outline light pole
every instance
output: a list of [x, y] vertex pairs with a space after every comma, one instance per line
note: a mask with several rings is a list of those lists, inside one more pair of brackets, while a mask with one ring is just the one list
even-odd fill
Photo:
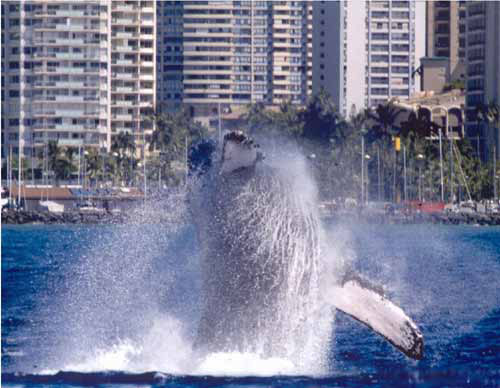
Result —
[[365, 191], [364, 189], [365, 197], [365, 203], [369, 201], [369, 193], [368, 188], [369, 184], [368, 173], [368, 162], [371, 158], [369, 154], [365, 154], [364, 157], [364, 158], [367, 162], [366, 169], [366, 174]]
[[403, 145], [403, 157], [404, 183], [404, 197], [405, 203], [407, 200], [407, 179], [406, 160], [406, 147], [407, 146]]
[[441, 196], [441, 202], [444, 202], [444, 188], [443, 169], [443, 164], [442, 145], [442, 130], [440, 126], [439, 131], [439, 141], [440, 161], [440, 176]]
[[381, 184], [380, 165], [380, 148], [377, 144], [377, 175], [378, 183], [377, 181], [378, 187], [378, 201], [382, 200], [381, 199]]
[[[143, 165], [140, 161], [139, 163], [138, 161], [137, 166], [139, 169], [136, 174], [135, 176], [136, 182], [137, 187], [139, 188], [140, 186], [140, 182], [138, 178], [138, 177], [140, 174], [140, 169]], [[143, 197], [144, 199], [144, 196]]]
[[89, 155], [88, 151], [85, 150], [84, 153], [84, 167], [83, 184], [84, 189], [86, 186], [87, 168], [87, 156]]
[[364, 137], [362, 134], [361, 139], [361, 202], [363, 205], [364, 201], [364, 160], [365, 150]]
[[419, 201], [422, 202], [422, 184], [421, 180], [422, 176], [421, 169], [422, 166], [421, 165], [424, 158], [424, 155], [420, 153], [417, 155], [419, 170], [418, 191], [419, 193]]
[[[112, 154], [116, 160], [116, 167], [120, 168], [119, 167], [118, 165], [117, 167], [118, 161], [118, 156], [119, 156], [118, 152], [114, 151], [116, 152], [113, 152]], [[117, 176], [116, 175], [116, 169], [113, 174], [113, 177]], [[113, 186], [115, 183], [113, 178], [113, 180]]]
[[498, 205], [498, 181], [500, 180], [500, 176], [499, 175], [495, 175], [494, 186], [495, 184], [495, 200], [497, 203]]

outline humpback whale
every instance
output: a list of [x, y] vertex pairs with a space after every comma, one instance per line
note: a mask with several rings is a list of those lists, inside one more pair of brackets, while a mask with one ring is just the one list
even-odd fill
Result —
[[[292, 170], [285, 173], [266, 163], [258, 144], [240, 130], [225, 134], [220, 151], [210, 140], [200, 143], [191, 149], [189, 156], [190, 172], [196, 182], [193, 186], [190, 203], [203, 252], [202, 271], [203, 310], [198, 329], [197, 347], [209, 352], [226, 351], [256, 352], [269, 356], [290, 356], [301, 352], [310, 345], [308, 339], [313, 333], [316, 321], [329, 307], [342, 311], [375, 331], [407, 356], [417, 360], [423, 357], [423, 337], [416, 325], [400, 308], [386, 298], [382, 290], [354, 272], [348, 271], [340, 277], [332, 277], [333, 291], [327, 295], [328, 305], [315, 303], [325, 297], [320, 286], [321, 280], [325, 275], [320, 263], [323, 235], [314, 195], [310, 195], [294, 179]], [[291, 347], [289, 337], [294, 340]]]

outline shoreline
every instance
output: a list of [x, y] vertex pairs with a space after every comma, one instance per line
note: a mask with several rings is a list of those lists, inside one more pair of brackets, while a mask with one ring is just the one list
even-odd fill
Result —
[[[322, 219], [328, 222], [341, 222], [345, 220], [351, 222], [354, 220], [370, 224], [380, 225], [389, 224], [405, 225], [426, 224], [463, 225], [500, 226], [500, 214], [466, 213], [430, 213], [398, 214], [394, 215], [384, 214], [371, 214], [355, 211], [338, 211], [328, 214], [321, 215]], [[113, 213], [104, 211], [96, 212], [83, 212], [79, 211], [56, 213], [45, 211], [24, 211], [8, 210], [2, 212], [1, 219], [3, 225], [35, 225], [39, 224], [43, 225], [60, 224], [124, 224], [130, 221], [127, 212], [119, 213]], [[152, 221], [162, 222], [164, 217], [159, 216], [157, 220]], [[164, 220], [168, 220], [167, 216]]]

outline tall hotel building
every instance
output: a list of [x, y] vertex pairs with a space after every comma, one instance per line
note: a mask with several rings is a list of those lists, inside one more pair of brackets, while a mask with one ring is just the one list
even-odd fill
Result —
[[500, 149], [499, 128], [488, 128], [483, 124], [476, 121], [475, 111], [478, 104], [487, 104], [491, 102], [500, 103], [500, 2], [469, 1], [466, 6], [467, 13], [466, 26], [466, 82], [467, 133], [473, 137], [478, 136], [483, 139], [483, 143], [487, 147], [482, 147], [485, 152], [482, 156], [486, 159], [491, 158], [492, 145], [496, 143], [496, 156], [500, 157]]
[[[419, 76], [415, 72], [419, 66], [419, 59], [424, 56], [425, 46], [425, 3], [410, 1], [358, 1], [335, 2], [321, 1], [313, 3], [315, 21], [314, 26], [314, 43], [313, 60], [314, 72], [313, 93], [323, 88], [331, 93], [344, 114], [349, 114], [353, 109], [357, 110], [382, 103], [393, 97], [403, 99], [408, 98], [419, 89]], [[336, 72], [332, 80], [331, 71]]]
[[176, 109], [183, 103], [196, 115], [212, 114], [219, 109], [219, 103], [226, 112], [231, 106], [259, 102], [275, 105], [285, 101], [303, 104], [312, 90], [312, 6], [310, 2], [296, 1], [163, 1], [157, 3], [158, 36], [157, 45], [158, 75], [157, 94], [163, 109], [169, 110]]
[[156, 14], [154, 1], [58, 1], [41, 0], [37, 1], [2, 1], [2, 156], [6, 155], [10, 147], [15, 154], [20, 149], [25, 156], [30, 156], [35, 149], [37, 154], [51, 140], [57, 140], [61, 146], [90, 147], [110, 150], [113, 135], [125, 131], [132, 133], [141, 141], [143, 132], [151, 130], [151, 123], [147, 122], [141, 114], [155, 106], [156, 96], [155, 76], [156, 72], [155, 53]]

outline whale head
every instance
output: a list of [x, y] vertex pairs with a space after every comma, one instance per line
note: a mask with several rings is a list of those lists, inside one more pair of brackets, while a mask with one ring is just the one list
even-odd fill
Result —
[[224, 136], [221, 165], [221, 173], [231, 173], [243, 169], [253, 167], [262, 157], [261, 153], [258, 150], [259, 146], [250, 138], [241, 131], [231, 131]]

